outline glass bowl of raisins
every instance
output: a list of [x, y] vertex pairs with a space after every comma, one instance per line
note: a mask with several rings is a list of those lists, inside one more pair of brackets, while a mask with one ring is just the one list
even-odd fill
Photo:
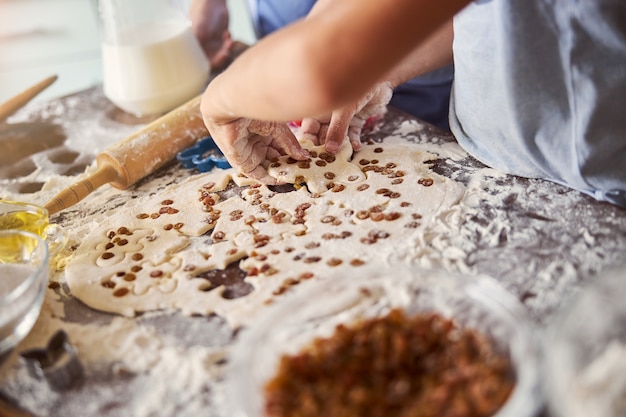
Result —
[[529, 417], [537, 414], [543, 404], [538, 375], [539, 349], [535, 342], [534, 329], [523, 306], [489, 277], [464, 276], [442, 271], [416, 269], [403, 266], [370, 267], [368, 272], [360, 276], [337, 275], [308, 282], [270, 307], [241, 333], [233, 349], [227, 380], [227, 392], [234, 415], [240, 417], [333, 416], [403, 416], [468, 416]]
[[589, 278], [589, 282], [575, 295], [571, 297], [549, 325], [544, 340], [544, 355], [546, 378], [546, 391], [550, 413], [556, 417], [600, 416], [605, 417], [622, 417], [626, 414], [626, 266], [609, 269], [597, 276]]

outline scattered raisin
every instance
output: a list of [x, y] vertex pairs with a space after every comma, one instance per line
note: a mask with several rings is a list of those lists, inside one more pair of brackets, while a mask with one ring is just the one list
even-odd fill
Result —
[[322, 258], [318, 256], [310, 256], [312, 257], [308, 257], [303, 260], [304, 263], [314, 263], [319, 262]]
[[434, 180], [431, 178], [420, 178], [417, 183], [426, 187], [432, 186], [434, 184]]
[[335, 161], [336, 159], [336, 157], [332, 154], [325, 152], [323, 152], [319, 154], [319, 158], [323, 160], [328, 163], [331, 163]]
[[350, 261], [350, 265], [353, 266], [361, 266], [365, 264], [365, 261], [361, 260], [362, 259], [355, 258]]
[[121, 297], [126, 295], [129, 293], [129, 289], [124, 287], [122, 288], [120, 288], [114, 291], [113, 294], [116, 297]]
[[330, 266], [337, 266], [341, 264], [342, 264], [343, 261], [341, 259], [337, 258], [332, 258], [328, 260], [327, 263]]

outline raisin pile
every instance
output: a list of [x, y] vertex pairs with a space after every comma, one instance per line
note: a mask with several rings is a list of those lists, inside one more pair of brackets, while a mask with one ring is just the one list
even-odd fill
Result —
[[350, 326], [338, 325], [332, 337], [316, 339], [298, 354], [281, 358], [277, 374], [265, 386], [265, 416], [270, 417], [365, 417], [475, 417], [492, 415], [505, 403], [515, 385], [514, 372], [508, 357], [496, 351], [489, 339], [470, 329], [459, 329], [454, 322], [434, 313], [408, 316], [401, 310], [395, 308], [388, 315], [362, 321]]

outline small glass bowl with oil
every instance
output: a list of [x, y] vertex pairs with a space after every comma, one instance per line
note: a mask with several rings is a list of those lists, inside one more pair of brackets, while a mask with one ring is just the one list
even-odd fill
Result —
[[19, 230], [0, 230], [0, 362], [30, 331], [39, 315], [48, 281], [49, 273], [49, 258], [48, 245], [41, 237], [31, 232]]
[[67, 237], [62, 227], [56, 225], [50, 224], [48, 211], [43, 207], [33, 204], [4, 200], [0, 199], [0, 231], [7, 230], [23, 230], [34, 234], [45, 240], [48, 245], [51, 257], [56, 254], [66, 245]]

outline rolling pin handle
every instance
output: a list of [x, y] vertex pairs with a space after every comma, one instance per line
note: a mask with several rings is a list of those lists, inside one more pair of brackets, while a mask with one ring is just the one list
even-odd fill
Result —
[[109, 165], [105, 165], [98, 168], [96, 172], [84, 179], [75, 183], [69, 187], [60, 192], [47, 203], [44, 205], [50, 215], [54, 214], [79, 202], [96, 189], [101, 186], [117, 179], [118, 175], [114, 167]]
[[101, 152], [96, 158], [98, 170], [87, 178], [63, 190], [45, 205], [51, 215], [79, 202], [97, 188], [107, 183], [123, 190], [156, 170], [175, 157], [177, 153], [197, 142], [201, 138], [206, 137], [208, 133], [200, 112], [200, 104], [202, 95], [198, 95], [184, 104], [155, 120], [139, 131]]

